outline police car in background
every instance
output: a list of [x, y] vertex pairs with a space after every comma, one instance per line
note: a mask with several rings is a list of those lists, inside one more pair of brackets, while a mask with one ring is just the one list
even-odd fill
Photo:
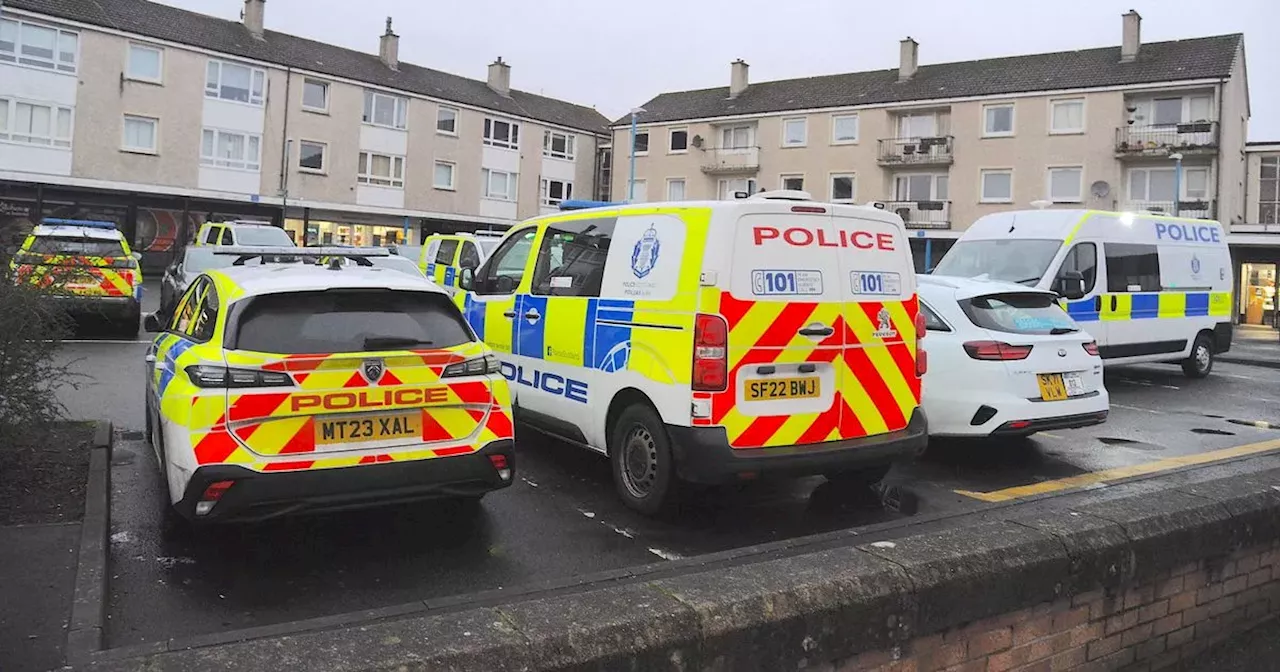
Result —
[[897, 459], [915, 457], [926, 446], [927, 423], [919, 402], [925, 361], [912, 261], [901, 218], [879, 209], [814, 202], [805, 192], [772, 192], [732, 201], [633, 204], [576, 210], [543, 216], [514, 226], [478, 271], [461, 270], [459, 301], [471, 326], [502, 359], [501, 371], [512, 383], [516, 417], [532, 427], [611, 457], [617, 491], [627, 505], [648, 515], [674, 509], [684, 482], [717, 483], [769, 475], [823, 474], [852, 488], [879, 482]]
[[970, 226], [934, 269], [936, 275], [991, 278], [1056, 291], [1064, 297], [1066, 311], [1097, 340], [1099, 352], [1107, 365], [1146, 362], [1176, 362], [1190, 378], [1209, 375], [1216, 354], [1228, 351], [1232, 342], [1231, 299], [1234, 280], [1231, 261], [1222, 225], [1214, 221], [1170, 217], [1148, 212], [1110, 212], [1086, 210], [1048, 209], [1004, 212], [983, 216]]

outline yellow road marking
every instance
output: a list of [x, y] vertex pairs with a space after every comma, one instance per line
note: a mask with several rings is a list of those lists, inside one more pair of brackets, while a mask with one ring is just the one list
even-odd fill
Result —
[[1136, 476], [1151, 474], [1176, 468], [1210, 463], [1280, 449], [1280, 439], [1276, 439], [1219, 450], [1165, 459], [1128, 466], [1092, 472], [1071, 477], [1009, 488], [985, 493], [960, 490], [954, 491], [959, 494], [986, 502], [1003, 502], [1048, 493], [1089, 486]]

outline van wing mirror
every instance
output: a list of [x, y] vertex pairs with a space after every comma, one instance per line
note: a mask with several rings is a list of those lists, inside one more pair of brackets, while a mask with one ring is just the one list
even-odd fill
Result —
[[474, 279], [474, 269], [467, 267], [462, 267], [459, 272], [458, 283], [458, 287], [466, 291], [472, 291]]
[[157, 333], [163, 330], [157, 313], [149, 313], [144, 316], [143, 325], [144, 331], [148, 333]]
[[1054, 291], [1063, 297], [1069, 300], [1077, 300], [1085, 297], [1085, 286], [1083, 274], [1079, 271], [1073, 270], [1065, 270], [1060, 272], [1055, 281]]

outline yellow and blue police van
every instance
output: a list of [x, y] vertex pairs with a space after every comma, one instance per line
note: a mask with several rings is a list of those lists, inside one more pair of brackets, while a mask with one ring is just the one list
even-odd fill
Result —
[[425, 239], [419, 257], [419, 267], [424, 275], [452, 294], [457, 291], [459, 273], [462, 268], [477, 269], [492, 252], [502, 237], [502, 232], [488, 230], [471, 233], [443, 234], [432, 234]]
[[1096, 339], [1099, 352], [1106, 365], [1148, 362], [1179, 362], [1187, 376], [1199, 378], [1210, 374], [1215, 356], [1230, 349], [1233, 335], [1231, 317], [1233, 269], [1223, 227], [1216, 221], [1172, 217], [1150, 212], [1116, 212], [1070, 209], [1044, 209], [995, 213], [977, 219], [933, 270], [934, 274], [1003, 280], [1059, 292], [1068, 314]]
[[87, 315], [105, 318], [124, 335], [136, 336], [139, 325], [143, 280], [139, 263], [140, 255], [131, 251], [126, 239], [113, 222], [46, 218], [30, 232], [11, 261], [15, 281], [49, 289], [51, 297], [61, 302], [72, 315]]
[[[144, 326], [157, 335], [146, 352], [146, 435], [156, 455], [172, 511], [193, 522], [258, 520], [301, 512], [314, 513], [435, 498], [476, 501], [490, 491], [509, 486], [515, 473], [509, 387], [491, 350], [477, 338], [447, 294], [418, 275], [372, 265], [371, 258], [388, 256], [386, 249], [220, 246], [215, 253], [235, 258], [230, 266], [206, 270], [186, 289], [171, 317], [148, 315]], [[331, 259], [328, 265], [265, 262], [280, 256]]]
[[519, 423], [611, 457], [616, 490], [627, 505], [648, 515], [675, 509], [683, 482], [720, 483], [769, 475], [823, 474], [855, 487], [880, 481], [896, 460], [917, 456], [927, 442], [927, 423], [920, 406], [923, 331], [908, 240], [899, 216], [869, 207], [815, 202], [805, 192], [768, 192], [739, 200], [617, 205], [549, 214], [514, 226], [478, 271], [462, 270], [457, 300], [471, 326], [500, 357], [502, 374], [511, 382], [514, 412]]

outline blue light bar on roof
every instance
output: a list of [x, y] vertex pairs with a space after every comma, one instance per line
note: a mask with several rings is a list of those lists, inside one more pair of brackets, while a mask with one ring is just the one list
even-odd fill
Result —
[[609, 207], [614, 207], [626, 204], [622, 202], [611, 202], [587, 200], [565, 200], [561, 202], [559, 207], [561, 211]]
[[43, 225], [64, 226], [71, 226], [102, 229], [115, 230], [118, 228], [115, 223], [106, 221], [84, 220], [53, 218], [43, 218]]

